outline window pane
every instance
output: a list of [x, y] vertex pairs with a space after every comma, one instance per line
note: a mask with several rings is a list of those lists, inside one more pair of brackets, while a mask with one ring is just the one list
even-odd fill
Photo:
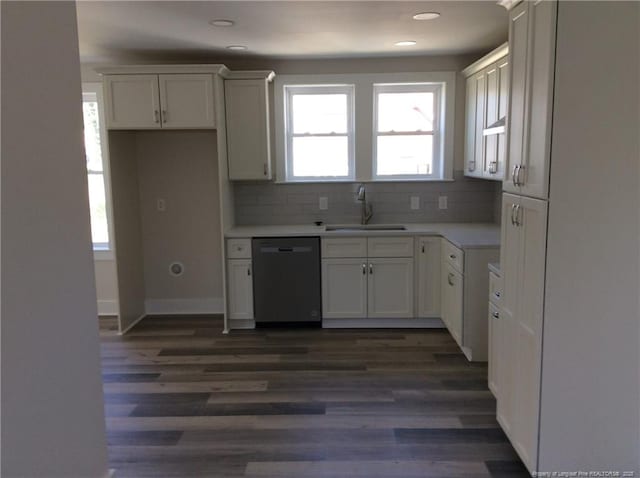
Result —
[[378, 94], [378, 132], [387, 132], [394, 131], [398, 132], [409, 131], [433, 131], [434, 109], [434, 94], [426, 92], [410, 92], [408, 93], [382, 93]]
[[412, 136], [381, 136], [377, 138], [377, 170], [376, 174], [379, 176], [388, 175], [414, 175], [419, 174], [424, 175], [433, 173], [433, 137], [430, 135], [414, 135]]
[[98, 105], [97, 101], [85, 101], [83, 103], [84, 129], [85, 148], [88, 171], [103, 171], [101, 146], [100, 139], [100, 129], [98, 111]]
[[348, 156], [348, 138], [346, 137], [293, 137], [293, 177], [347, 177], [349, 173]]
[[88, 181], [91, 223], [92, 237], [93, 244], [100, 243], [108, 247], [109, 239], [108, 226], [106, 210], [106, 199], [103, 174], [88, 174]]
[[293, 134], [317, 133], [338, 133], [345, 134], [347, 131], [347, 94], [295, 94], [292, 98], [292, 108], [293, 130]]

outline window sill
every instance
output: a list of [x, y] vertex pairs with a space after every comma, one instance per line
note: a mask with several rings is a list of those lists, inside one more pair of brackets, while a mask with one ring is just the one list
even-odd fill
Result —
[[373, 183], [405, 183], [409, 182], [416, 183], [420, 182], [431, 183], [438, 183], [455, 182], [455, 179], [451, 178], [391, 178], [387, 179], [361, 179], [327, 180], [303, 180], [287, 181], [277, 180], [272, 183], [281, 185], [294, 184], [333, 184], [366, 183], [364, 184]]
[[115, 259], [115, 255], [113, 250], [98, 249], [94, 249], [93, 252], [94, 257], [94, 261], [114, 261]]

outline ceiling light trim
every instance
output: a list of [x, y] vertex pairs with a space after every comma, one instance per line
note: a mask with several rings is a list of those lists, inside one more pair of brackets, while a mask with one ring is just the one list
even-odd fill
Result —
[[214, 19], [209, 22], [210, 25], [218, 27], [230, 27], [235, 25], [235, 22], [231, 20], [225, 19]]
[[415, 14], [412, 18], [415, 20], [421, 21], [425, 21], [437, 19], [438, 18], [442, 15], [438, 12], [431, 11], [433, 12], [423, 12]]

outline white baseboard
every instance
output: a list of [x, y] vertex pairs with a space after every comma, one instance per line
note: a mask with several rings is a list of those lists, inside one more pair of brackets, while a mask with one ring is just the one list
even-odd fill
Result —
[[414, 318], [400, 319], [396, 318], [390, 319], [375, 319], [371, 318], [365, 319], [329, 319], [323, 318], [322, 325], [323, 328], [446, 328], [441, 319], [437, 318]]
[[123, 330], [119, 331], [119, 335], [124, 335], [136, 325], [143, 319], [146, 317], [146, 314], [142, 314], [130, 324]]
[[228, 326], [230, 330], [236, 330], [255, 329], [255, 319], [228, 319]]
[[111, 316], [119, 314], [119, 305], [117, 300], [97, 300], [98, 311], [98, 315], [103, 316]]
[[223, 298], [218, 298], [179, 299], [145, 299], [145, 309], [146, 315], [181, 315], [204, 314], [219, 314], [224, 312]]

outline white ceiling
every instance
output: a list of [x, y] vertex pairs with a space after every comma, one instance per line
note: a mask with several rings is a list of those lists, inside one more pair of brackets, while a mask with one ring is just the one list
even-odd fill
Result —
[[[382, 57], [416, 55], [461, 54], [487, 51], [505, 41], [507, 36], [507, 11], [492, 1], [447, 1], [152, 1], [77, 1], [81, 59], [85, 62], [106, 62], [124, 58], [153, 59], [224, 55], [237, 57], [308, 58]], [[412, 14], [435, 10], [443, 15], [431, 21], [413, 21]], [[208, 22], [220, 18], [234, 20], [234, 27], [211, 27]], [[397, 48], [394, 43], [401, 40], [416, 40], [417, 46]], [[224, 47], [234, 44], [247, 45], [248, 51], [231, 52]]]

